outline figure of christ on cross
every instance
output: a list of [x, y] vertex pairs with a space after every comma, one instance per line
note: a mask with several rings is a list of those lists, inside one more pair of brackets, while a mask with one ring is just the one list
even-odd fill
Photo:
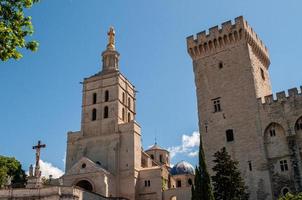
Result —
[[39, 167], [40, 156], [41, 148], [45, 148], [46, 146], [45, 144], [41, 144], [41, 141], [39, 140], [37, 145], [32, 147], [32, 148], [36, 150], [36, 161], [35, 172], [35, 176], [38, 177], [41, 175], [40, 172], [40, 165]]

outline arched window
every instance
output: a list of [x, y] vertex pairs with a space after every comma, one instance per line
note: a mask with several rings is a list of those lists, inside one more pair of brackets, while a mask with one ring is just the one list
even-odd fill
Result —
[[226, 129], [226, 136], [227, 142], [235, 141], [234, 140], [234, 134], [232, 129], [228, 129], [227, 131]]
[[126, 109], [122, 108], [122, 119], [124, 122], [125, 118], [125, 110]]
[[131, 115], [129, 111], [128, 113], [128, 122], [132, 121], [131, 120]]
[[154, 159], [154, 155], [152, 154], [150, 155], [151, 159], [155, 160]]
[[123, 91], [122, 96], [122, 102], [125, 103], [125, 93]]
[[93, 104], [96, 104], [97, 102], [97, 94], [95, 93], [93, 93]]
[[104, 109], [104, 118], [108, 118], [109, 116], [109, 110], [108, 106], [105, 106]]
[[95, 121], [97, 118], [97, 110], [94, 108], [92, 111], [92, 121]]
[[160, 155], [160, 159], [159, 159], [162, 164], [163, 162], [163, 157], [164, 156]]
[[191, 178], [188, 179], [188, 184], [191, 186], [193, 183]]
[[105, 97], [104, 95], [105, 99], [104, 97], [105, 102], [108, 102], [109, 100], [109, 91], [107, 89], [105, 92]]
[[297, 121], [295, 127], [296, 131], [302, 131], [302, 117], [300, 117]]
[[128, 101], [128, 108], [131, 109], [131, 100], [129, 96]]
[[283, 196], [285, 196], [289, 191], [290, 190], [286, 187], [284, 187], [284, 189], [283, 187], [281, 191]]

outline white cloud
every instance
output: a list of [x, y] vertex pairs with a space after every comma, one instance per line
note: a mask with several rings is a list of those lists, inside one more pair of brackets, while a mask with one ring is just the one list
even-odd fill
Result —
[[53, 178], [57, 178], [61, 177], [64, 173], [62, 170], [52, 165], [54, 164], [47, 162], [46, 162], [42, 160], [40, 160], [40, 169], [42, 173], [42, 176], [47, 177], [48, 179], [49, 175], [52, 175]]
[[188, 156], [193, 157], [198, 155], [198, 150], [196, 150], [196, 147], [199, 147], [200, 143], [200, 136], [199, 132], [195, 131], [190, 135], [185, 135], [187, 134], [182, 135], [182, 144], [178, 146], [173, 146], [168, 148], [168, 149], [170, 152], [171, 159], [172, 158], [178, 154], [185, 154]]
[[[40, 171], [42, 172], [41, 176], [44, 177], [48, 178], [50, 174], [51, 176], [52, 174], [52, 178], [57, 178], [61, 177], [64, 173], [62, 170], [57, 167], [53, 166], [53, 164], [48, 162], [46, 162], [42, 160], [40, 160]], [[29, 171], [26, 171], [26, 174], [29, 175]], [[35, 168], [35, 165], [32, 167]]]
[[196, 151], [195, 151], [188, 153], [189, 158], [190, 157], [194, 157], [198, 156], [199, 152], [198, 150]]
[[182, 136], [182, 142], [184, 147], [187, 148], [191, 148], [199, 146], [200, 142], [200, 136], [199, 132], [195, 132], [197, 131], [193, 132], [191, 136], [185, 135]]

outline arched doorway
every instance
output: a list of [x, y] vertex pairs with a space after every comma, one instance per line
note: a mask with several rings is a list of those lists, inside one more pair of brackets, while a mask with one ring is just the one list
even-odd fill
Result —
[[177, 200], [177, 197], [175, 196], [173, 196], [169, 199], [172, 200]]
[[85, 180], [83, 180], [79, 181], [76, 185], [77, 186], [87, 191], [93, 192], [91, 191], [93, 191], [93, 187], [91, 183], [89, 181]]

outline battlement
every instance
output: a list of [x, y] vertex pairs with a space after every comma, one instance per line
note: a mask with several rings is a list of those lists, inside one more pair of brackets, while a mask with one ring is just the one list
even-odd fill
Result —
[[285, 91], [283, 91], [276, 93], [275, 98], [273, 94], [271, 95], [266, 96], [262, 98], [258, 98], [258, 102], [263, 105], [270, 105], [279, 102], [286, 102], [290, 99], [300, 97], [298, 98], [302, 98], [302, 85], [300, 88], [300, 92], [298, 88], [293, 88], [288, 90], [288, 94], [287, 96]]
[[187, 49], [189, 53], [193, 60], [204, 57], [208, 55], [216, 53], [228, 47], [238, 43], [242, 41], [249, 43], [253, 50], [263, 63], [268, 67], [270, 63], [268, 50], [267, 48], [254, 31], [248, 24], [246, 20], [241, 16], [236, 18], [235, 17], [235, 22], [229, 21], [222, 23], [221, 27], [215, 26], [209, 29], [208, 32], [204, 31], [198, 33], [195, 38], [193, 35], [187, 37]]

